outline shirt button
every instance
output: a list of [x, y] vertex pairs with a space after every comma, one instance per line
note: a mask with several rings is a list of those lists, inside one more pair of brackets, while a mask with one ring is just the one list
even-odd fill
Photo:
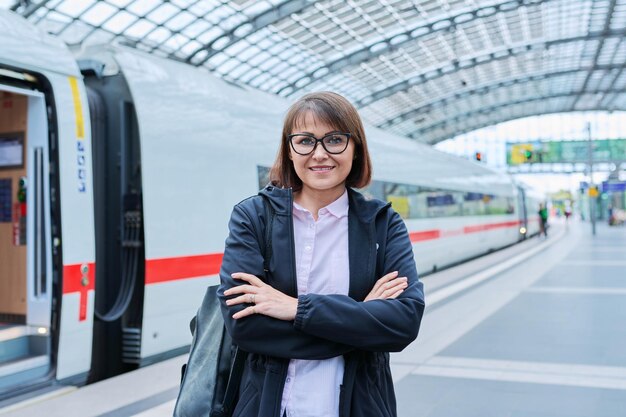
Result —
[[286, 380], [286, 381], [288, 384], [291, 380], [291, 378], [287, 377]]
[[310, 247], [312, 246], [306, 246], [305, 249], [306, 252], [310, 252], [312, 248]]
[[311, 223], [309, 226], [311, 229], [315, 227], [314, 223]]

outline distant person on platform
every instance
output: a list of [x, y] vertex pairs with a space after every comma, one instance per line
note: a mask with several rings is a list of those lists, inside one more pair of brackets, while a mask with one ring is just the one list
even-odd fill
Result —
[[572, 208], [569, 204], [565, 206], [564, 214], [566, 219], [566, 223], [567, 223], [572, 213]]
[[546, 205], [540, 202], [538, 214], [540, 218], [540, 237], [543, 232], [544, 237], [547, 238], [547, 229], [548, 211]]

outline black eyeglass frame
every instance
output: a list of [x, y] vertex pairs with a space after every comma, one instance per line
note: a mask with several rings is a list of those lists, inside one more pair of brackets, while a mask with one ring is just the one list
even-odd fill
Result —
[[[343, 153], [347, 148], [349, 144], [352, 135], [350, 133], [342, 132], [334, 132], [326, 135], [319, 139], [313, 135], [308, 133], [301, 133], [291, 134], [287, 136], [293, 150], [295, 152], [300, 155], [304, 156], [309, 155], [314, 152], [319, 142], [325, 151], [330, 154], [337, 155]], [[339, 152], [332, 152], [327, 149], [323, 141], [327, 137], [335, 135], [343, 135], [347, 137], [346, 145], [344, 149]], [[315, 143], [310, 151], [306, 153], [301, 153], [296, 150], [292, 140], [295, 136], [305, 136], [315, 140]]]

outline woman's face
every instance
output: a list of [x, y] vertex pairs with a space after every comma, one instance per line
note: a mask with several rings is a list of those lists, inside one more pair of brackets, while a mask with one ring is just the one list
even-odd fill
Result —
[[[339, 154], [332, 154], [327, 152], [319, 141], [313, 152], [307, 155], [301, 155], [295, 152], [290, 143], [290, 158], [293, 163], [295, 171], [303, 184], [303, 191], [327, 192], [331, 193], [335, 192], [339, 194], [345, 187], [345, 182], [351, 170], [354, 156], [354, 141], [350, 137], [346, 150]], [[309, 111], [304, 118], [304, 123], [296, 125], [291, 133], [304, 133], [311, 134], [319, 139], [330, 133], [339, 131], [335, 128], [315, 119]]]

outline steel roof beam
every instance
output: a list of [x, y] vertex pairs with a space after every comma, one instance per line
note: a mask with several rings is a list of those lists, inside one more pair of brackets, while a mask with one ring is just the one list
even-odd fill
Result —
[[29, 0], [25, 0], [21, 1], [17, 1], [13, 6], [11, 6], [10, 10], [16, 12], [21, 5], [23, 7], [23, 11], [19, 13], [24, 17], [27, 18], [35, 12], [42, 7], [46, 5], [50, 0], [42, 0], [36, 3]]
[[[622, 64], [620, 69], [612, 81], [609, 87], [609, 89], [613, 89], [618, 80], [621, 76], [626, 68], [626, 63], [625, 63], [623, 64]], [[612, 111], [613, 104], [615, 100], [619, 97], [616, 93], [604, 104], [610, 112], [611, 111]]]
[[[480, 108], [451, 117], [447, 119], [417, 130], [413, 133], [409, 134], [409, 137], [415, 137], [427, 135], [428, 132], [444, 127], [449, 124], [457, 123], [481, 114], [487, 114], [499, 109], [505, 108], [537, 101], [553, 99], [553, 98], [574, 97], [578, 96], [580, 92], [576, 92], [564, 93], [533, 97], [502, 103]], [[626, 89], [610, 90], [601, 89], [588, 92], [589, 95], [597, 94], [618, 93], [622, 94], [626, 93]], [[485, 126], [493, 125], [502, 122], [495, 120]], [[606, 110], [599, 107], [597, 110]], [[474, 128], [466, 130], [467, 131], [474, 130]], [[563, 111], [570, 111], [568, 108]]]
[[[620, 38], [626, 36], [626, 29], [610, 30], [606, 33], [601, 32], [591, 33], [587, 35], [545, 41], [520, 43], [516, 45], [504, 48], [501, 48], [481, 54], [459, 60], [456, 60], [452, 63], [445, 63], [436, 68], [426, 72], [401, 81], [384, 89], [379, 90], [355, 102], [355, 106], [362, 107], [400, 92], [405, 91], [417, 85], [436, 79], [463, 71], [472, 69], [498, 61], [509, 59], [537, 49], [547, 49], [558, 45], [582, 41], [598, 40], [615, 37]], [[450, 71], [446, 71], [452, 64], [456, 70]]]
[[21, 5], [22, 6], [26, 7], [30, 2], [30, 0], [14, 0], [14, 4], [10, 6], [10, 8], [9, 9], [14, 12], [18, 12], [17, 11]]
[[[537, 111], [526, 112], [510, 117], [502, 117], [496, 118], [492, 121], [484, 123], [478, 123], [458, 130], [451, 134], [440, 135], [431, 137], [430, 139], [424, 142], [432, 145], [455, 136], [463, 134], [483, 128], [496, 125], [497, 124], [528, 117], [569, 112], [569, 109], [559, 109], [559, 110], [547, 112]], [[604, 111], [607, 109], [594, 107], [584, 111]], [[412, 138], [417, 139], [416, 134], [411, 132]]]
[[[608, 88], [612, 90], [617, 83], [626, 68], [626, 59], [621, 64], [619, 70], [615, 75]], [[621, 51], [621, 44], [625, 42], [624, 39], [620, 39], [620, 44], [616, 47], [614, 52], [611, 58], [610, 62], [614, 62], [615, 59]], [[619, 95], [615, 94], [606, 102], [604, 104], [610, 112], [612, 104]]]
[[[485, 83], [481, 85], [450, 94], [446, 96], [432, 100], [399, 115], [386, 122], [376, 125], [380, 128], [385, 129], [438, 108], [444, 107], [452, 102], [466, 98], [475, 95], [485, 95], [500, 88], [518, 84], [519, 85], [535, 81], [540, 81], [584, 71], [588, 68], [577, 68], [573, 69], [551, 72], [539, 72], [532, 74], [526, 74], [521, 77], [513, 77], [498, 80], [492, 83]], [[596, 66], [596, 71], [608, 71], [621, 69], [623, 65], [600, 65]]]
[[[590, 69], [588, 73], [582, 88], [578, 97], [573, 102], [571, 110], [574, 111], [579, 101], [581, 96], [585, 93], [592, 74], [596, 65], [597, 65], [598, 59], [605, 43], [606, 37], [603, 37], [599, 43], [592, 61], [593, 65]], [[610, 24], [612, 19], [616, 4], [616, 0], [610, 0], [609, 8], [608, 8], [603, 29], [602, 34], [608, 33], [610, 29]]]
[[[472, 9], [467, 9], [453, 16], [429, 22], [424, 25], [419, 25], [401, 33], [381, 40], [374, 44], [362, 48], [331, 62], [325, 63], [324, 67], [328, 69], [327, 73], [335, 73], [349, 66], [353, 66], [370, 60], [381, 55], [396, 51], [403, 46], [418, 39], [437, 32], [454, 30], [458, 25], [489, 17], [500, 13], [518, 9], [527, 6], [538, 6], [553, 0], [509, 0]], [[289, 95], [295, 91], [302, 88], [318, 79], [315, 75], [319, 68], [315, 70], [305, 74], [279, 90], [277, 94]]]
[[[217, 38], [204, 45], [196, 50], [186, 58], [186, 63], [191, 63], [192, 59], [203, 50], [208, 52], [201, 62], [193, 64], [197, 66], [201, 66], [213, 56], [247, 37], [251, 34], [279, 21], [284, 18], [292, 14], [301, 12], [313, 4], [312, 0], [288, 0], [240, 24], [229, 30]], [[245, 25], [251, 25], [251, 27], [244, 35], [240, 36], [234, 34]], [[217, 41], [227, 38], [228, 40], [226, 44], [218, 49], [212, 48]]]
[[[435, 123], [423, 128], [418, 129], [417, 133], [421, 134], [439, 128], [448, 124], [457, 123], [461, 121], [472, 117], [478, 115], [490, 113], [498, 109], [536, 101], [567, 97], [577, 97], [580, 93], [578, 92], [571, 92], [531, 97], [492, 105], [480, 108], [456, 115], [445, 120]], [[626, 93], [626, 89], [613, 90], [599, 89], [585, 93], [589, 95], [612, 93]]]

